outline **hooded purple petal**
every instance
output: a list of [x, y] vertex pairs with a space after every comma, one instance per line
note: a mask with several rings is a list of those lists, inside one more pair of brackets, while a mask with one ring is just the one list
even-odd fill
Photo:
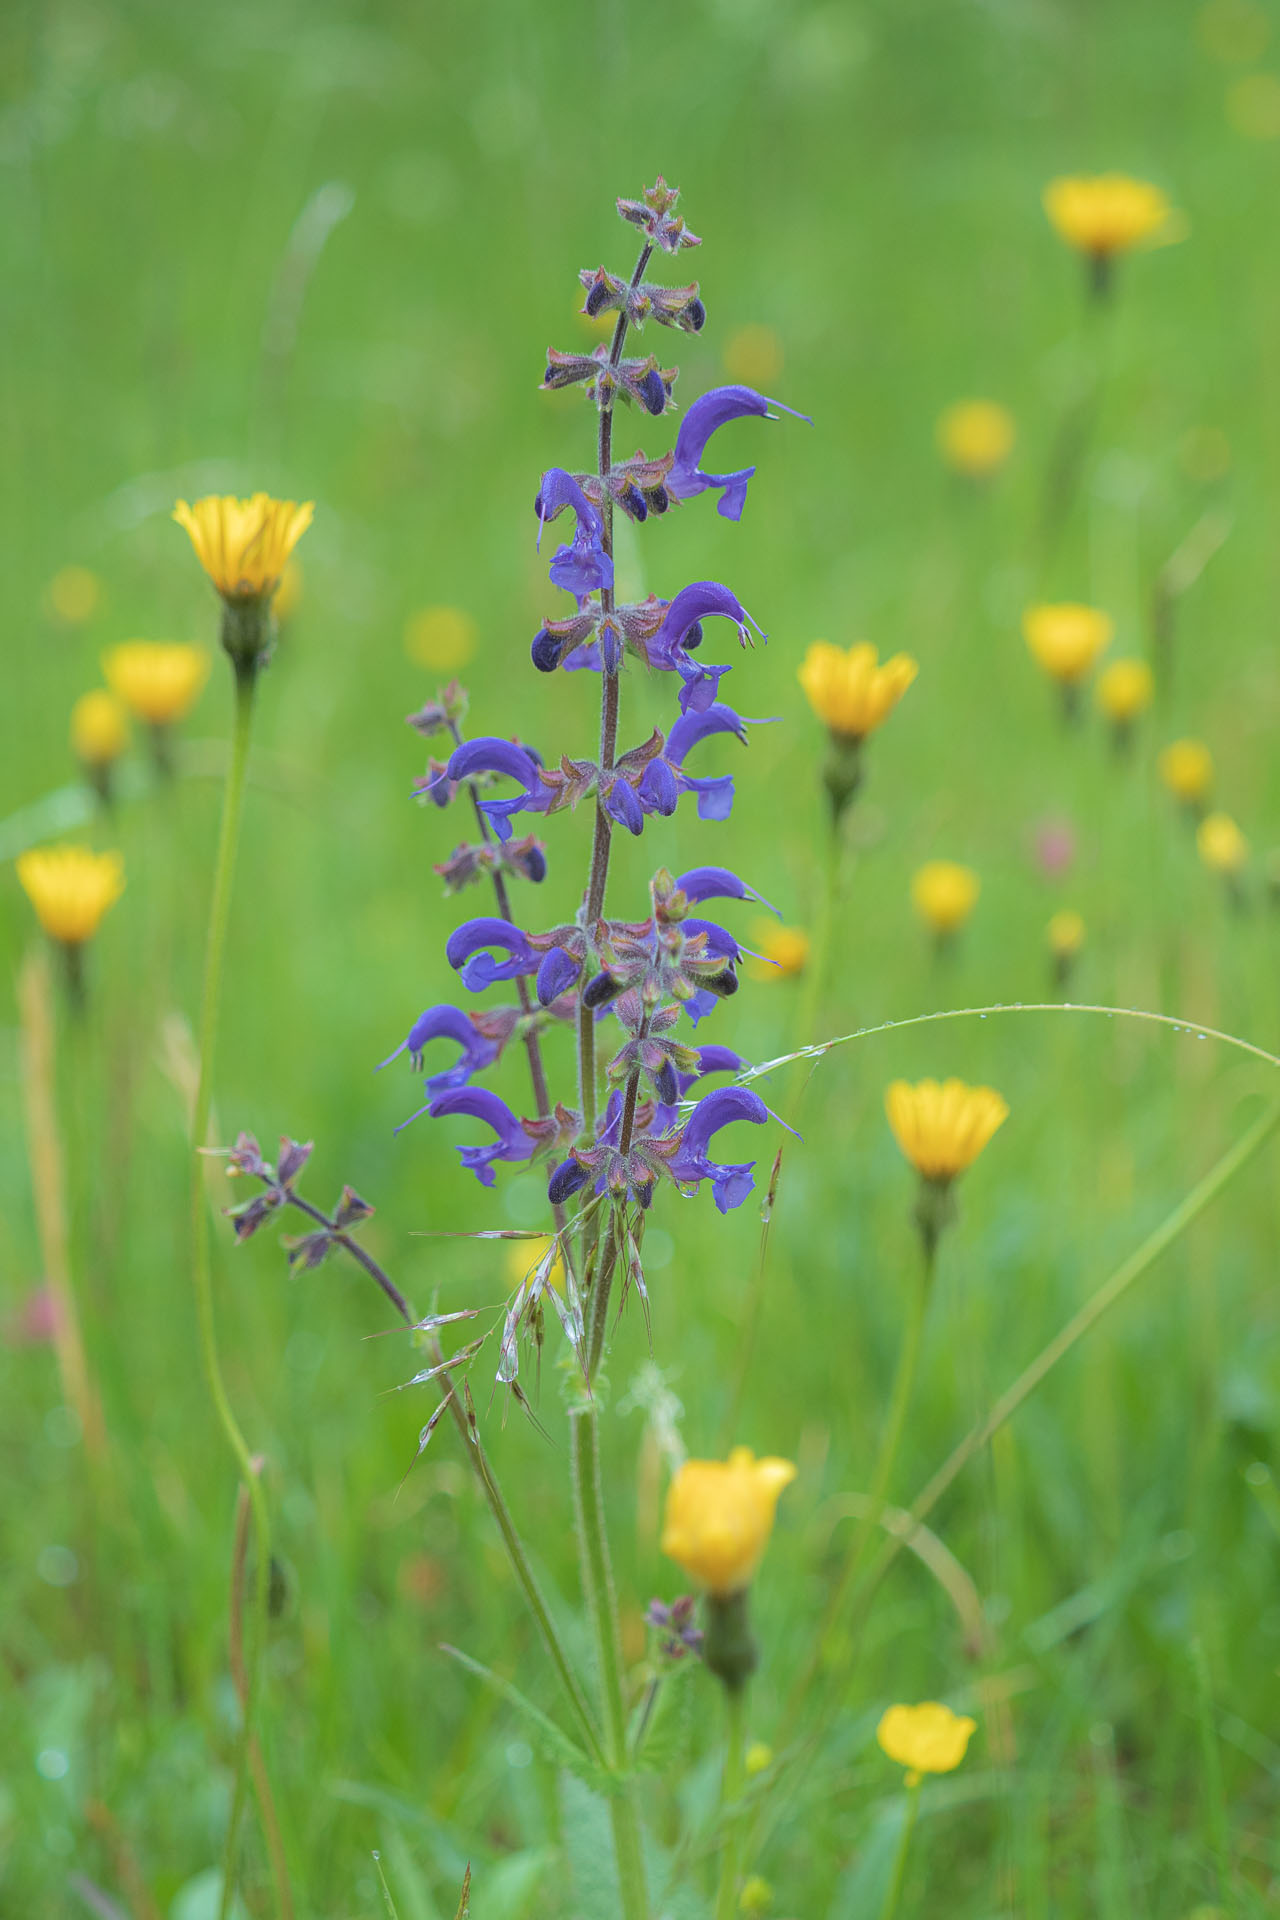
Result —
[[480, 1035], [464, 1012], [446, 1003], [430, 1007], [415, 1021], [406, 1039], [380, 1065], [378, 1071], [407, 1050], [414, 1070], [421, 1071], [423, 1050], [432, 1039], [444, 1038], [454, 1040], [461, 1050], [456, 1064], [427, 1078], [424, 1087], [430, 1099], [466, 1084], [472, 1074], [491, 1065], [498, 1055], [498, 1045]]
[[539, 518], [539, 548], [543, 524], [568, 507], [576, 514], [577, 525], [573, 542], [558, 547], [549, 572], [552, 583], [572, 592], [581, 600], [595, 590], [613, 586], [613, 563], [603, 546], [603, 519], [574, 478], [564, 470], [553, 468], [544, 473], [535, 505]]
[[494, 737], [479, 737], [464, 743], [453, 751], [442, 778], [455, 783], [483, 772], [497, 773], [518, 782], [523, 792], [514, 798], [480, 800], [478, 804], [501, 841], [506, 842], [511, 836], [511, 818], [523, 812], [544, 812], [552, 798], [551, 790], [543, 785], [537, 761], [528, 749], [512, 741]]
[[497, 1137], [491, 1145], [457, 1148], [461, 1161], [486, 1187], [494, 1183], [493, 1161], [519, 1162], [528, 1159], [534, 1150], [534, 1142], [502, 1100], [487, 1089], [465, 1088], [444, 1095], [430, 1104], [429, 1111], [433, 1119], [458, 1114], [475, 1118], [490, 1126]]
[[745, 386], [732, 385], [710, 390], [695, 401], [684, 416], [677, 436], [675, 463], [665, 483], [669, 493], [678, 500], [689, 500], [709, 488], [720, 488], [719, 514], [736, 521], [740, 518], [754, 467], [720, 475], [702, 470], [701, 462], [709, 439], [725, 423], [744, 416], [769, 417], [769, 408], [775, 407], [781, 412], [795, 412]]
[[669, 1162], [672, 1174], [682, 1184], [696, 1184], [707, 1177], [712, 1180], [716, 1207], [723, 1213], [741, 1204], [753, 1188], [753, 1164], [720, 1164], [711, 1160], [709, 1152], [710, 1141], [721, 1128], [739, 1120], [762, 1125], [769, 1114], [762, 1100], [747, 1088], [734, 1086], [716, 1089], [695, 1107], [684, 1129], [680, 1147]]
[[[481, 917], [465, 923], [451, 934], [446, 944], [446, 957], [451, 967], [461, 970], [462, 984], [471, 991], [479, 991], [492, 984], [537, 972], [540, 958], [529, 945], [523, 933], [511, 923], [496, 917]], [[507, 961], [497, 962], [484, 949], [494, 947], [509, 954]]]
[[728, 869], [717, 866], [706, 866], [690, 870], [677, 878], [675, 885], [691, 902], [699, 902], [711, 898], [721, 898], [743, 900], [752, 899], [768, 907], [770, 911], [777, 911], [755, 890]]

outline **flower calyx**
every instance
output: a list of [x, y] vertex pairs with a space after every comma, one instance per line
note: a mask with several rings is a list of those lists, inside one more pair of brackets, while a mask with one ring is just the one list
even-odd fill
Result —
[[432, 870], [443, 879], [446, 898], [487, 876], [506, 874], [539, 883], [545, 878], [547, 867], [544, 843], [531, 833], [521, 839], [506, 842], [462, 843], [455, 847], [447, 860], [434, 866]]
[[644, 189], [639, 199], [617, 198], [616, 207], [620, 218], [643, 231], [652, 244], [658, 245], [663, 251], [674, 254], [682, 249], [700, 245], [702, 240], [688, 229], [682, 216], [675, 213], [680, 190], [668, 187], [663, 177], [659, 175], [652, 187]]
[[684, 286], [672, 287], [645, 281], [633, 286], [628, 280], [610, 272], [603, 265], [596, 270], [582, 269], [578, 275], [585, 292], [584, 314], [593, 319], [610, 312], [625, 313], [628, 325], [639, 331], [650, 317], [660, 324], [695, 333], [702, 330], [706, 319], [706, 311], [697, 281]]
[[654, 417], [659, 417], [668, 409], [679, 368], [662, 368], [656, 355], [615, 359], [603, 342], [589, 354], [548, 348], [542, 390], [555, 391], [586, 381], [586, 397], [602, 411], [612, 408], [619, 397], [627, 404], [638, 404]]

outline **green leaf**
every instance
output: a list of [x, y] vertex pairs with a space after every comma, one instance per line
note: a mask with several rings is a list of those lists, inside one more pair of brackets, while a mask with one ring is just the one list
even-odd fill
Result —
[[574, 1920], [617, 1920], [623, 1908], [615, 1861], [611, 1818], [607, 1801], [568, 1772], [560, 1774], [560, 1791], [564, 1842], [572, 1887]]
[[701, 1669], [699, 1662], [691, 1658], [663, 1675], [644, 1736], [634, 1754], [635, 1765], [642, 1770], [670, 1772], [679, 1767], [687, 1756], [691, 1726], [691, 1696], [686, 1676]]
[[519, 1713], [528, 1726], [544, 1756], [560, 1767], [566, 1768], [586, 1784], [599, 1790], [608, 1791], [610, 1779], [568, 1735], [511, 1682], [453, 1646], [443, 1643], [441, 1650], [495, 1691]]

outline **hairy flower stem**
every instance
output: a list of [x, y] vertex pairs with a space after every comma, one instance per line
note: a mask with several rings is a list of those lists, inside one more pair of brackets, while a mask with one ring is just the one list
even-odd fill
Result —
[[723, 1831], [720, 1875], [714, 1920], [731, 1920], [738, 1909], [738, 1891], [743, 1839], [740, 1803], [745, 1785], [745, 1687], [725, 1687], [726, 1713], [726, 1747], [721, 1796]]
[[648, 1920], [649, 1913], [638, 1815], [629, 1763], [621, 1645], [607, 1536], [600, 1468], [598, 1403], [585, 1402], [570, 1415], [571, 1469], [584, 1589], [596, 1645], [605, 1724], [605, 1759], [618, 1784], [609, 1804], [624, 1920]]
[[203, 1371], [214, 1410], [237, 1465], [252, 1512], [256, 1560], [250, 1630], [245, 1656], [241, 1722], [236, 1741], [235, 1785], [224, 1846], [219, 1920], [226, 1920], [234, 1894], [239, 1834], [245, 1804], [261, 1658], [267, 1633], [271, 1541], [269, 1513], [263, 1484], [230, 1404], [220, 1364], [212, 1288], [210, 1233], [202, 1151], [209, 1129], [224, 959], [244, 795], [257, 677], [256, 661], [235, 664], [234, 724], [211, 899], [199, 1037], [199, 1069], [192, 1121], [192, 1177], [191, 1194], [192, 1270]]

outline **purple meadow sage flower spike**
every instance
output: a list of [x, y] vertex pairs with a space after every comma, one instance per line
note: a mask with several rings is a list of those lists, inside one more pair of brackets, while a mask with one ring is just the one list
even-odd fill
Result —
[[405, 1039], [375, 1070], [379, 1072], [407, 1050], [413, 1070], [421, 1071], [423, 1067], [423, 1049], [435, 1038], [455, 1040], [461, 1050], [456, 1065], [429, 1076], [424, 1083], [429, 1098], [467, 1084], [472, 1074], [484, 1070], [497, 1059], [499, 1048], [481, 1035], [465, 1012], [446, 1003], [427, 1008], [414, 1023]]
[[[445, 951], [449, 966], [461, 971], [462, 984], [470, 991], [480, 991], [491, 985], [537, 972], [540, 961], [524, 934], [510, 922], [496, 917], [480, 917], [464, 923], [448, 938]], [[496, 962], [486, 948], [495, 947], [509, 956], [505, 961]]]
[[740, 519], [750, 480], [756, 471], [755, 467], [724, 474], [704, 472], [700, 464], [709, 440], [721, 426], [744, 415], [771, 418], [770, 407], [810, 423], [809, 418], [740, 384], [710, 390], [695, 401], [683, 418], [677, 435], [676, 460], [667, 481], [668, 492], [677, 500], [686, 501], [709, 489], [720, 489], [719, 515], [736, 521]]
[[496, 1137], [492, 1144], [480, 1146], [462, 1146], [457, 1148], [462, 1163], [483, 1185], [490, 1186], [494, 1183], [493, 1163], [499, 1161], [516, 1163], [529, 1160], [536, 1144], [505, 1103], [488, 1089], [464, 1088], [443, 1095], [431, 1103], [428, 1110], [432, 1118], [464, 1115], [476, 1118], [491, 1127]]

